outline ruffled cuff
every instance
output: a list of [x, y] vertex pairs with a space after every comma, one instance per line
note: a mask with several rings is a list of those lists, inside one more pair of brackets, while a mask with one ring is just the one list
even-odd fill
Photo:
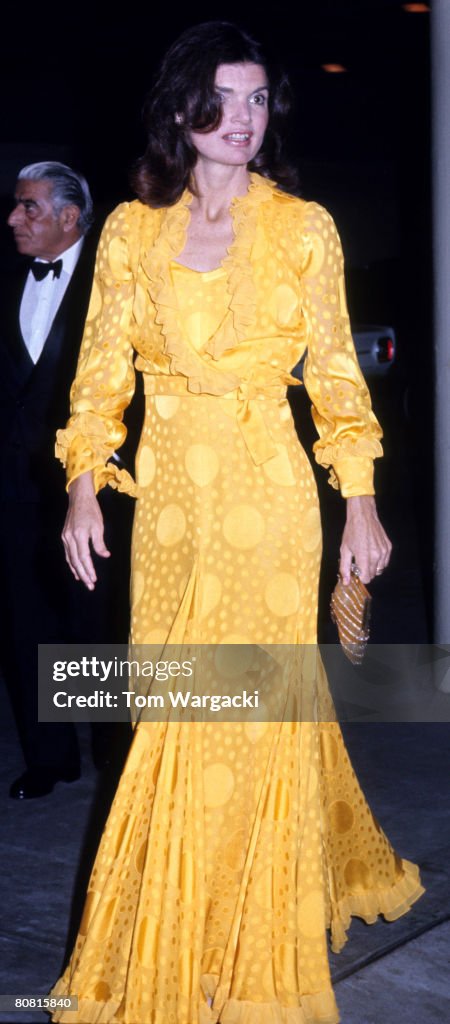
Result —
[[101, 466], [96, 466], [93, 471], [94, 486], [96, 493], [107, 484], [114, 489], [127, 494], [133, 497], [138, 497], [139, 491], [138, 486], [129, 472], [125, 468], [121, 468], [111, 460], [105, 465]]
[[66, 470], [66, 490], [73, 481], [86, 472], [95, 471], [97, 467], [103, 467], [107, 455], [103, 456], [94, 450], [85, 437], [73, 433], [69, 427], [67, 430], [59, 430], [56, 436], [55, 455], [62, 463]]
[[314, 444], [313, 449], [317, 463], [322, 466], [330, 468], [329, 482], [332, 487], [340, 490], [343, 498], [366, 495], [374, 495], [374, 477], [373, 460], [383, 454], [382, 446], [376, 437], [361, 437], [353, 439], [344, 439], [340, 442], [326, 443], [321, 439]]
[[121, 424], [115, 423], [113, 428], [100, 418], [90, 413], [77, 414], [67, 428], [57, 431], [55, 454], [66, 468], [67, 489], [73, 481], [86, 472], [92, 471], [96, 493], [107, 484], [136, 497], [137, 487], [128, 471], [118, 466], [111, 458], [114, 452], [124, 441], [127, 429]]

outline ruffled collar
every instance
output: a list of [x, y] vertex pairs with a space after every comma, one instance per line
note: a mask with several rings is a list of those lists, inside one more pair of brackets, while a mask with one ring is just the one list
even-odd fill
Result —
[[251, 253], [255, 238], [260, 204], [273, 198], [274, 183], [252, 172], [247, 194], [234, 198], [230, 208], [233, 224], [234, 239], [222, 264], [227, 276], [227, 287], [230, 313], [210, 340], [203, 356], [191, 349], [183, 339], [178, 317], [178, 305], [169, 265], [184, 249], [190, 216], [189, 208], [193, 196], [187, 189], [178, 202], [162, 212], [159, 234], [150, 250], [142, 260], [142, 266], [149, 282], [148, 288], [156, 311], [156, 322], [160, 325], [164, 340], [165, 352], [170, 358], [170, 373], [181, 373], [189, 378], [188, 386], [191, 391], [213, 390], [213, 393], [223, 393], [237, 386], [240, 380], [232, 374], [221, 371], [213, 365], [225, 351], [238, 345], [246, 335], [248, 327], [254, 321], [256, 306], [256, 294], [251, 262]]

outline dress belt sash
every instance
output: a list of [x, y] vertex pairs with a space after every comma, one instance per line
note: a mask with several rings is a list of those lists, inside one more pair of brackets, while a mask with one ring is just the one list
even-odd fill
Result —
[[[264, 404], [268, 401], [280, 402], [286, 400], [286, 385], [278, 383], [264, 385], [241, 381], [238, 388], [221, 395], [212, 395], [208, 392], [200, 392], [189, 390], [187, 384], [187, 378], [179, 376], [155, 375], [143, 373], [145, 395], [166, 395], [184, 397], [212, 397], [236, 402], [236, 420], [249, 454], [256, 465], [260, 465], [277, 454], [277, 450], [264, 416]], [[286, 384], [299, 382], [286, 373]]]

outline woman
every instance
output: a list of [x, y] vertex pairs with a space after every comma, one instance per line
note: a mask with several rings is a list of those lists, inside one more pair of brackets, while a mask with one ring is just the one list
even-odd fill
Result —
[[[303, 202], [276, 185], [289, 186], [289, 174], [281, 162], [279, 128], [287, 107], [287, 81], [271, 73], [259, 46], [233, 24], [209, 23], [187, 31], [168, 52], [149, 101], [149, 147], [134, 176], [140, 201], [121, 205], [107, 221], [100, 243], [92, 298], [73, 396], [73, 416], [57, 442], [68, 471], [70, 503], [63, 539], [73, 574], [92, 590], [96, 579], [90, 548], [107, 557], [95, 490], [107, 482], [138, 496], [133, 538], [132, 641], [141, 644], [249, 645], [292, 652], [290, 690], [306, 710], [295, 721], [139, 724], [93, 871], [81, 928], [71, 963], [54, 992], [78, 994], [80, 1013], [58, 1011], [53, 1019], [132, 1024], [242, 1024], [334, 1022], [339, 1019], [330, 981], [325, 926], [332, 926], [333, 949], [341, 948], [352, 912], [371, 923], [381, 911], [390, 920], [405, 912], [422, 891], [416, 868], [395, 855], [364, 801], [351, 768], [338, 726], [312, 707], [328, 708], [320, 662], [315, 656], [317, 587], [321, 541], [317, 497], [310, 465], [297, 440], [286, 399], [289, 370], [307, 350], [304, 374], [318, 431], [316, 459], [331, 469], [348, 504], [339, 568], [346, 582], [354, 558], [365, 582], [387, 567], [391, 547], [377, 516], [373, 495], [372, 461], [380, 452], [380, 433], [355, 356], [346, 312], [340, 243], [331, 216], [317, 204]], [[148, 402], [137, 459], [137, 486], [108, 458], [123, 441], [122, 413], [133, 393], [135, 354]], [[301, 673], [292, 681], [293, 662]]]

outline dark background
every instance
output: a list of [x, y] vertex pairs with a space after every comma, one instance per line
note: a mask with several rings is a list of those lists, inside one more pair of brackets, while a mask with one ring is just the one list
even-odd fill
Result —
[[[1, 160], [0, 181], [0, 269], [10, 267], [16, 256], [5, 222], [18, 168], [34, 160], [61, 159], [83, 170], [92, 188], [99, 228], [106, 213], [120, 200], [133, 196], [128, 182], [129, 167], [145, 146], [140, 111], [156, 63], [169, 42], [188, 25], [213, 18], [233, 19], [262, 40], [288, 69], [296, 95], [296, 109], [289, 145], [301, 171], [302, 195], [326, 204], [336, 219], [346, 252], [349, 301], [353, 323], [392, 324], [397, 334], [398, 356], [387, 381], [373, 385], [374, 406], [385, 426], [386, 465], [378, 474], [378, 489], [388, 522], [401, 541], [406, 513], [413, 545], [402, 557], [414, 559], [419, 568], [430, 627], [432, 611], [432, 337], [431, 308], [429, 82], [429, 14], [407, 14], [399, 0], [300, 0], [263, 7], [256, 3], [185, 4], [180, 14], [172, 5], [124, 5], [118, 14], [111, 6], [79, 0], [76, 4], [7, 3], [2, 15], [4, 33], [0, 81]], [[397, 480], [409, 482], [402, 506], [394, 515], [391, 501]], [[347, 69], [343, 74], [324, 72], [323, 63], [339, 63]]]

